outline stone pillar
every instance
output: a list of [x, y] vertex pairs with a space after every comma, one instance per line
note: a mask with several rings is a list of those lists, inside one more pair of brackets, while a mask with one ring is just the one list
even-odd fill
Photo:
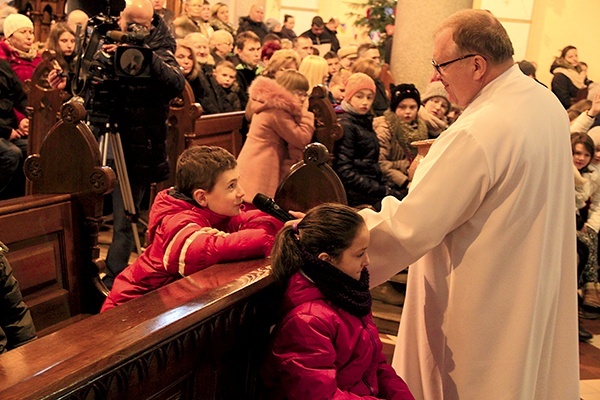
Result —
[[391, 71], [396, 83], [414, 83], [422, 93], [432, 76], [434, 71], [431, 65], [433, 39], [431, 34], [443, 19], [460, 10], [472, 8], [473, 0], [398, 0], [397, 5], [391, 64]]

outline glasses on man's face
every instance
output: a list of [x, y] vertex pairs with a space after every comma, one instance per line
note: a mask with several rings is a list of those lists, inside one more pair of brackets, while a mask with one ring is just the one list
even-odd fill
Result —
[[441, 68], [442, 68], [458, 61], [459, 61], [472, 57], [479, 55], [477, 54], [467, 54], [467, 55], [439, 64], [434, 60], [432, 58], [431, 62], [433, 67], [434, 67], [438, 74], [442, 75], [442, 71]]

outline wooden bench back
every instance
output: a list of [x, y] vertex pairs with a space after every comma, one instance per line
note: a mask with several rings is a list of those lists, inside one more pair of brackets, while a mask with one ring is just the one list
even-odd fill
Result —
[[315, 132], [312, 140], [324, 144], [330, 155], [334, 155], [334, 143], [343, 136], [343, 129], [337, 120], [337, 116], [329, 99], [327, 89], [322, 85], [317, 85], [313, 90], [309, 99], [309, 110], [315, 115]]

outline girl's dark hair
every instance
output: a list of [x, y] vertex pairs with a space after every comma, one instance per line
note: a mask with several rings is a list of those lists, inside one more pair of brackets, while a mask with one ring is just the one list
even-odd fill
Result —
[[302, 248], [307, 252], [316, 256], [323, 252], [327, 253], [334, 260], [338, 259], [344, 251], [350, 247], [359, 229], [364, 223], [363, 218], [352, 208], [341, 204], [325, 203], [311, 209], [297, 225], [297, 234], [292, 226], [286, 226], [277, 235], [271, 253], [272, 269], [275, 279], [281, 282], [286, 282], [288, 278], [300, 269], [303, 265]]
[[[594, 156], [595, 152], [595, 145], [593, 139], [585, 133], [573, 133], [571, 136], [571, 142], [572, 152], [574, 152], [576, 144], [582, 144], [585, 148], [592, 156], [590, 163]], [[585, 167], [581, 169], [581, 172], [587, 172], [588, 163]]]

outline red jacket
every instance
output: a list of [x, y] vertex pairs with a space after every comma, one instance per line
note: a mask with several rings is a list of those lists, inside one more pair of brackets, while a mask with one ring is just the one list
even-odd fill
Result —
[[387, 363], [382, 352], [382, 345], [371, 314], [361, 318], [355, 316], [335, 306], [325, 298], [315, 285], [301, 273], [296, 273], [290, 279], [282, 304], [284, 316], [274, 331], [273, 345], [268, 355], [263, 376], [270, 398], [277, 399], [389, 399], [400, 400], [413, 398], [406, 384]]
[[[282, 227], [282, 223], [270, 216], [257, 210], [243, 212], [237, 217], [226, 217], [215, 213], [205, 208], [175, 197], [170, 194], [170, 188], [158, 194], [151, 209], [148, 232], [148, 236], [150, 244], [138, 259], [119, 274], [115, 279], [112, 289], [102, 307], [103, 311], [130, 300], [171, 282], [217, 263], [269, 256], [276, 232]], [[215, 228], [230, 235], [222, 236], [207, 232], [210, 228]]]
[[0, 58], [9, 61], [12, 68], [23, 83], [26, 79], [31, 79], [34, 71], [38, 64], [42, 61], [42, 57], [38, 54], [31, 60], [20, 57], [18, 53], [4, 40], [0, 44]]

